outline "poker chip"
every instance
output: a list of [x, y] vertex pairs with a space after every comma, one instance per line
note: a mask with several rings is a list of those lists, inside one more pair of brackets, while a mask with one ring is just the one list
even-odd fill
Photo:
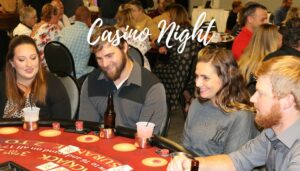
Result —
[[55, 137], [60, 135], [61, 133], [61, 131], [57, 130], [50, 129], [48, 130], [44, 130], [40, 132], [39, 133], [40, 136], [45, 137]]
[[75, 122], [76, 130], [77, 131], [82, 131], [83, 129], [83, 121], [77, 121]]
[[165, 166], [168, 162], [167, 160], [159, 157], [149, 157], [151, 158], [147, 158], [143, 160], [142, 161], [143, 164], [150, 167], [158, 167]]
[[83, 143], [92, 143], [98, 141], [100, 138], [98, 136], [94, 135], [82, 135], [78, 137], [77, 138], [76, 140]]
[[17, 133], [19, 130], [18, 128], [12, 127], [2, 127], [4, 128], [0, 128], [0, 134], [4, 134], [5, 135]]
[[123, 152], [127, 152], [136, 150], [136, 148], [133, 144], [127, 143], [119, 143], [121, 144], [117, 144], [113, 146], [113, 149], [117, 151]]
[[160, 149], [156, 150], [156, 153], [163, 157], [168, 157], [169, 155], [169, 150], [167, 149]]

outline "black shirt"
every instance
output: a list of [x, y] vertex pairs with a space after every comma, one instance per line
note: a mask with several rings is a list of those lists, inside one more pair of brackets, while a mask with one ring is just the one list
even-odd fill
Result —
[[226, 29], [231, 31], [236, 24], [237, 22], [237, 13], [235, 13], [232, 11], [230, 11], [227, 21], [226, 25]]
[[264, 61], [268, 60], [274, 57], [283, 56], [289, 55], [294, 56], [300, 57], [300, 51], [297, 50], [288, 46], [284, 45], [281, 48], [276, 51], [269, 54], [264, 58]]

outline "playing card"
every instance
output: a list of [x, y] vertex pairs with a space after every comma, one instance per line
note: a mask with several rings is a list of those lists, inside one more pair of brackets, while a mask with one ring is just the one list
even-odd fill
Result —
[[43, 170], [41, 171], [46, 171], [50, 169], [52, 169], [60, 165], [57, 164], [52, 162], [48, 162], [48, 163], [43, 164], [36, 167], [38, 169]]
[[61, 152], [63, 154], [69, 154], [75, 152], [79, 150], [79, 147], [74, 146], [70, 145], [66, 146], [65, 147], [60, 149], [59, 152]]
[[63, 167], [59, 167], [55, 168], [47, 171], [69, 171], [69, 170]]
[[128, 165], [123, 165], [121, 166], [120, 166], [108, 169], [105, 171], [130, 171], [134, 169]]

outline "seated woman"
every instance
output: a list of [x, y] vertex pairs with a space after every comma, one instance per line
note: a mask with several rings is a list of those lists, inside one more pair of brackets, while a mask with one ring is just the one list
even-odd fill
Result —
[[[127, 30], [129, 33], [131, 29], [133, 30], [137, 30], [134, 25], [134, 22], [132, 14], [132, 10], [125, 5], [121, 5], [115, 17], [117, 21], [116, 26], [116, 28], [120, 29], [122, 32], [126, 32], [126, 26], [129, 29]], [[149, 38], [144, 39], [146, 40], [144, 41], [140, 41], [139, 39], [135, 39], [132, 37], [131, 37], [127, 39], [127, 43], [132, 46], [138, 49], [143, 55], [144, 63], [144, 67], [149, 70], [151, 71], [150, 65], [148, 60], [145, 56], [146, 52], [151, 49]], [[144, 37], [148, 35], [143, 35], [143, 39]]]
[[278, 31], [277, 26], [270, 24], [263, 24], [256, 29], [250, 41], [250, 42], [242, 54], [238, 63], [241, 73], [246, 81], [248, 90], [250, 94], [254, 94], [255, 90], [256, 81], [252, 74], [253, 73], [259, 68], [265, 57], [267, 55], [270, 53], [275, 51], [280, 48], [281, 44], [282, 37]]
[[280, 29], [281, 27], [285, 27], [288, 20], [289, 21], [290, 19], [299, 18], [300, 18], [300, 9], [297, 7], [291, 7], [288, 11], [286, 16], [284, 20], [280, 25]]
[[32, 28], [36, 22], [37, 18], [36, 14], [36, 10], [33, 8], [29, 6], [28, 7], [24, 6], [26, 7], [21, 8], [19, 12], [20, 17], [19, 15], [20, 22], [17, 26], [13, 31], [13, 36], [21, 35], [25, 35], [30, 36], [32, 32]]
[[183, 146], [201, 156], [207, 156], [217, 154], [228, 153], [236, 150], [250, 139], [254, 138], [258, 133], [255, 127], [253, 110], [249, 100], [250, 98], [245, 86], [242, 75], [240, 73], [237, 65], [230, 51], [222, 48], [217, 49], [211, 47], [207, 47], [199, 52], [198, 59], [195, 72], [196, 76], [196, 84], [198, 99], [193, 99], [185, 124], [183, 134]]
[[41, 56], [42, 60], [43, 66], [47, 66], [46, 62], [44, 58], [44, 48], [48, 42], [53, 41], [57, 41], [58, 39], [58, 35], [61, 29], [58, 24], [59, 19], [59, 15], [58, 8], [53, 6], [49, 3], [48, 3], [43, 6], [42, 11], [41, 21], [38, 23], [34, 25], [33, 30], [31, 36], [34, 39], [39, 51], [39, 55]]
[[26, 35], [22, 35], [16, 37], [11, 41], [7, 55], [6, 60], [5, 75], [2, 73], [0, 77], [0, 118], [23, 118], [22, 108], [26, 107], [35, 106], [40, 107], [40, 119], [71, 119], [71, 109], [69, 99], [66, 90], [60, 80], [50, 73], [46, 73], [41, 65], [38, 50], [33, 39]]

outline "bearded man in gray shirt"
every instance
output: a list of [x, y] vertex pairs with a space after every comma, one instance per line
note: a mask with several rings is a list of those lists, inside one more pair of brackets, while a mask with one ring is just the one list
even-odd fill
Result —
[[[237, 151], [233, 152], [228, 155], [219, 155], [207, 157], [200, 157], [196, 158], [199, 162], [199, 171], [249, 171], [255, 167], [265, 165], [268, 171], [300, 171], [300, 94], [300, 58], [292, 56], [281, 56], [269, 60], [263, 63], [255, 75], [258, 77], [257, 81], [255, 94], [251, 97], [250, 101], [253, 102], [257, 112], [255, 120], [258, 125], [265, 128], [259, 136], [254, 139], [249, 141]], [[189, 170], [191, 163], [189, 159], [182, 157], [175, 157], [169, 164], [168, 171], [176, 171]]]
[[111, 26], [103, 26], [93, 36], [93, 42], [99, 38], [99, 40], [93, 47], [97, 62], [100, 68], [91, 73], [84, 82], [81, 91], [80, 102], [79, 119], [87, 121], [102, 122], [107, 103], [107, 98], [110, 93], [113, 93], [114, 107], [116, 115], [115, 125], [136, 129], [136, 123], [140, 121], [149, 121], [155, 124], [154, 133], [159, 135], [164, 129], [167, 117], [167, 107], [165, 90], [163, 85], [155, 75], [137, 63], [129, 57], [127, 53], [128, 49], [128, 43], [122, 38], [119, 44], [115, 45], [106, 39], [102, 40], [105, 36], [101, 36], [104, 34], [111, 33], [111, 37], [115, 37], [117, 31], [115, 27]]

